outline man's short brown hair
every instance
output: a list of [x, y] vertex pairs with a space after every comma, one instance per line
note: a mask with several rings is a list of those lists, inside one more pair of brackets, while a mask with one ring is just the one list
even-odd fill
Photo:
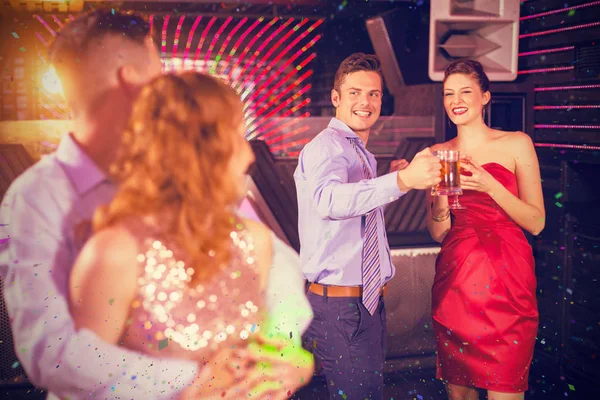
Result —
[[117, 35], [142, 44], [150, 33], [150, 25], [143, 17], [133, 14], [127, 14], [112, 10], [97, 10], [84, 14], [67, 23], [59, 32], [50, 47], [49, 52], [49, 59], [52, 64], [59, 64], [63, 62], [74, 61], [84, 57], [90, 51], [95, 51], [92, 43], [109, 35]]
[[376, 55], [361, 53], [354, 53], [345, 59], [339, 66], [334, 79], [334, 89], [340, 92], [340, 88], [344, 81], [346, 75], [356, 72], [363, 71], [370, 71], [378, 73], [381, 78], [382, 84], [383, 86], [383, 77], [379, 59]]

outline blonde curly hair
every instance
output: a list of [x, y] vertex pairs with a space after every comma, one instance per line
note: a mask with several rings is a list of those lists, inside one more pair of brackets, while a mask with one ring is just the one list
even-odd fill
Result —
[[238, 132], [243, 120], [243, 108], [239, 97], [233, 89], [218, 79], [196, 72], [187, 72], [176, 75], [171, 74], [158, 77], [143, 88], [133, 107], [132, 115], [124, 136], [118, 159], [111, 169], [111, 174], [119, 185], [118, 192], [110, 204], [98, 211], [94, 219], [95, 230], [110, 226], [131, 217], [160, 216], [160, 233], [184, 250], [194, 271], [193, 281], [209, 277], [216, 269], [207, 267], [224, 265], [230, 261], [230, 234], [237, 221], [234, 211], [241, 198], [239, 184], [227, 174], [238, 140], [245, 140]]

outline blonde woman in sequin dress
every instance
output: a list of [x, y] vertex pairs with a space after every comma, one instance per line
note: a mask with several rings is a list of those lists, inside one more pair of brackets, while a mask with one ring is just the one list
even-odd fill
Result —
[[[296, 382], [308, 382], [312, 373], [312, 358], [301, 348], [286, 345], [286, 338], [278, 338], [276, 344], [267, 334], [264, 292], [272, 256], [271, 232], [261, 224], [238, 217], [234, 211], [245, 194], [244, 174], [255, 158], [244, 136], [242, 104], [234, 90], [215, 78], [192, 72], [179, 75], [165, 75], [156, 79], [143, 89], [134, 107], [130, 124], [124, 136], [123, 151], [113, 170], [119, 189], [113, 201], [97, 213], [94, 222], [94, 234], [84, 247], [71, 275], [71, 311], [78, 327], [90, 329], [107, 342], [120, 344], [134, 350], [163, 357], [178, 357], [200, 361], [213, 359], [218, 351], [234, 365], [230, 368], [215, 368], [213, 385], [226, 390], [238, 377], [254, 385], [253, 397], [285, 398], [298, 387], [278, 387], [278, 375], [285, 368], [297, 368]], [[238, 350], [259, 352], [268, 359], [269, 348], [277, 357], [268, 364], [260, 363], [252, 369], [234, 353]], [[279, 350], [287, 354], [283, 360]]]

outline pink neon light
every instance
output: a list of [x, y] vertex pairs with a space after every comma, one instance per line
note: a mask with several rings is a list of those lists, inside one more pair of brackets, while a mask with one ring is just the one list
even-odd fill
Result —
[[275, 44], [265, 55], [253, 68], [251, 72], [247, 76], [246, 81], [250, 80], [254, 80], [254, 75], [255, 77], [257, 71], [263, 66], [268, 59], [280, 46], [284, 42], [295, 32], [306, 23], [309, 19], [303, 19], [290, 30], [279, 40]]
[[64, 115], [59, 113], [55, 110], [51, 109], [47, 104], [41, 104], [41, 106], [49, 112], [57, 119], [66, 119], [68, 115]]
[[47, 60], [46, 60], [42, 54], [38, 51], [38, 57], [42, 62], [43, 64], [47, 66], [48, 64]]
[[295, 117], [273, 129], [269, 132], [265, 134], [261, 135], [263, 139], [267, 140], [266, 139], [272, 136], [276, 133], [280, 131], [288, 128], [296, 124], [306, 118], [310, 116], [310, 112], [304, 112], [302, 115]]
[[[287, 110], [278, 117], [280, 118], [284, 118], [293, 113], [297, 111], [301, 108], [307, 105], [311, 102], [310, 98], [305, 98], [304, 100], [295, 106]], [[264, 125], [259, 126], [258, 129], [259, 132], [264, 132], [267, 128], [272, 126], [278, 122], [278, 120], [276, 119], [271, 119], [271, 121]]]
[[[280, 131], [294, 125], [303, 119], [310, 116], [310, 113], [306, 112], [300, 116], [292, 118], [291, 120], [284, 123], [270, 131], [268, 134], [262, 135], [261, 139], [266, 139], [266, 138], [271, 136]], [[249, 140], [257, 136], [257, 134], [253, 134], [255, 135], [250, 135], [248, 136]]]
[[537, 105], [539, 106], [534, 106], [534, 110], [543, 110], [564, 109], [596, 109], [600, 108], [600, 105]]
[[167, 45], [167, 40], [166, 42], [167, 36], [167, 30], [170, 17], [171, 16], [167, 14], [165, 17], [163, 24], [161, 38], [161, 52], [163, 57], [167, 56], [166, 55]]
[[[244, 83], [252, 79], [253, 74], [245, 74], [245, 73], [249, 66], [253, 65], [254, 60], [259, 56], [262, 51], [272, 40], [275, 37], [294, 20], [290, 17], [289, 19], [268, 36], [259, 47], [258, 49], [254, 51], [253, 55], [247, 60], [244, 66], [240, 72], [240, 76], [245, 77]], [[253, 69], [254, 70], [258, 67], [255, 65]]]
[[[316, 53], [312, 53], [301, 63], [292, 71], [271, 88], [268, 92], [263, 95], [260, 99], [256, 101], [257, 105], [263, 103], [270, 95], [287, 81], [290, 77], [294, 75], [299, 71], [300, 71], [312, 60], [316, 57]], [[252, 101], [256, 96], [254, 93], [251, 97]], [[312, 70], [311, 71], [312, 74]]]
[[563, 47], [551, 49], [548, 49], [532, 51], [520, 53], [518, 55], [519, 57], [535, 55], [545, 54], [558, 52], [571, 50], [574, 49], [574, 46], [567, 46]]
[[537, 147], [561, 148], [571, 149], [592, 150], [600, 150], [600, 146], [582, 145], [557, 144], [553, 143], [535, 143], [534, 146]]
[[535, 123], [534, 128], [539, 129], [600, 129], [600, 125], [574, 125], [552, 124], [536, 124]]
[[285, 100], [285, 101], [281, 103], [270, 112], [263, 117], [267, 119], [271, 117], [283, 108], [287, 106], [297, 99], [299, 97], [305, 93], [311, 88], [311, 84], [307, 84], [301, 89], [292, 96]]
[[305, 138], [297, 141], [292, 142], [276, 146], [270, 148], [272, 152], [273, 151], [277, 151], [285, 149], [290, 147], [294, 147], [299, 145], [303, 145], [309, 142], [310, 140], [309, 138]]
[[295, 136], [308, 130], [309, 130], [309, 126], [305, 125], [301, 127], [290, 132], [286, 134], [280, 135], [278, 136], [273, 139], [266, 141], [266, 142], [269, 146], [274, 143], [276, 143], [288, 138]]
[[49, 43], [42, 37], [40, 33], [36, 32], [36, 37], [38, 37], [38, 39], [42, 42], [45, 47], [48, 47], [49, 45]]
[[[255, 80], [256, 82], [260, 82], [264, 75], [270, 71], [273, 65], [277, 65], [277, 63], [288, 51], [317, 27], [321, 24], [323, 20], [318, 20], [310, 27], [285, 48], [282, 52], [265, 67], [262, 72]], [[280, 74], [283, 69], [288, 65], [303, 52], [304, 52], [311, 47], [320, 39], [321, 35], [318, 35], [306, 45], [286, 62], [286, 64], [282, 67], [279, 70], [274, 76]], [[262, 85], [260, 89], [255, 92], [255, 95], [258, 95], [263, 88], [271, 82]]]
[[56, 36], [56, 32], [52, 29], [46, 21], [38, 15], [34, 15], [35, 18], [49, 31], [52, 36]]
[[593, 89], [600, 88], [600, 84], [592, 84], [590, 85], [582, 85], [564, 86], [542, 87], [538, 87], [534, 88], [534, 92], [551, 91], [570, 90], [589, 89]]
[[68, 17], [70, 20], [75, 20], [75, 17], [73, 15], [69, 14]]
[[518, 74], [529, 74], [536, 73], [555, 72], [573, 70], [575, 66], [565, 66], [567, 67], [562, 67], [546, 68], [538, 69], [526, 70], [518, 71]]
[[197, 60], [200, 54], [202, 45], [206, 39], [208, 32], [218, 17], [214, 17], [213, 16], [203, 31], [195, 53], [194, 63], [194, 65]]
[[202, 16], [198, 16], [195, 20], [189, 33], [188, 32], [188, 37], [184, 53], [182, 65], [184, 63], [188, 56], [189, 50], [190, 50], [195, 31], [199, 23], [202, 18]]
[[[151, 14], [149, 17], [149, 22], [150, 36], [153, 37], [154, 27], [154, 15]], [[74, 18], [70, 18], [73, 20], [74, 20]]]
[[[321, 35], [317, 35], [307, 44], [299, 50], [282, 65], [276, 73], [275, 73], [262, 84], [255, 92], [256, 96], [263, 90], [271, 84], [273, 80], [277, 78], [289, 65], [303, 53], [314, 45], [321, 37]], [[257, 79], [259, 82], [263, 75], [269, 70], [268, 66], [263, 72]]]
[[530, 37], [534, 37], [557, 33], [561, 32], [574, 30], [599, 26], [600, 26], [600, 21], [596, 22], [590, 23], [560, 28], [537, 32], [522, 34], [519, 35], [519, 39]]
[[275, 17], [256, 34], [246, 46], [241, 54], [236, 61], [231, 69], [230, 74], [231, 79], [231, 74], [240, 64], [256, 41], [270, 28], [279, 20], [279, 17]]
[[214, 74], [216, 70], [217, 66], [221, 59], [223, 54], [229, 43], [237, 31], [247, 22], [248, 18], [244, 17], [243, 19], [238, 22], [238, 23], [227, 36], [218, 53], [216, 57], [215, 58], [215, 63], [211, 69], [209, 73]]
[[56, 24], [57, 24], [61, 29], [64, 25], [57, 16], [53, 14], [52, 17]]
[[179, 43], [179, 39], [181, 32], [182, 27], [185, 17], [185, 15], [181, 15], [176, 28], [176, 30], [174, 40], [172, 53], [172, 57], [175, 58], [176, 57]]
[[256, 116], [258, 117], [271, 107], [272, 105], [277, 103], [279, 99], [283, 97], [289, 93], [289, 92], [295, 88], [313, 73], [313, 71], [309, 70], [301, 76], [295, 81], [286, 88], [285, 90], [278, 94], [278, 95], [275, 99], [264, 105], [261, 109], [257, 111]]
[[[230, 65], [230, 61], [232, 57], [236, 54], [238, 48], [249, 33], [251, 33], [264, 19], [264, 17], [260, 17], [249, 27], [244, 32], [236, 42], [233, 47], [228, 56], [219, 74], [222, 74], [224, 69], [229, 65]], [[234, 70], [235, 69], [231, 68], [229, 74], [229, 80], [231, 80], [232, 75]]]
[[578, 5], [559, 9], [540, 13], [527, 16], [523, 17], [520, 18], [520, 21], [543, 17], [549, 15], [555, 14], [577, 9], [584, 8], [597, 5], [600, 5], [600, 1], [594, 1], [592, 2]]
[[233, 19], [233, 17], [229, 16], [221, 26], [213, 37], [213, 38], [206, 53], [205, 59], [204, 61], [204, 65], [207, 66], [213, 49], [220, 36], [224, 30]]

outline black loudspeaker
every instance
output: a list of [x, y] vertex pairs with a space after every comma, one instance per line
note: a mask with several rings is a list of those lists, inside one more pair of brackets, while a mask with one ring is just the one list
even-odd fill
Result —
[[400, 4], [388, 13], [367, 20], [366, 25], [376, 53], [382, 62], [382, 68], [387, 85], [392, 94], [396, 88], [406, 85], [414, 85], [432, 83], [428, 76], [429, 20], [430, 11], [428, 4], [418, 5], [414, 3]]

